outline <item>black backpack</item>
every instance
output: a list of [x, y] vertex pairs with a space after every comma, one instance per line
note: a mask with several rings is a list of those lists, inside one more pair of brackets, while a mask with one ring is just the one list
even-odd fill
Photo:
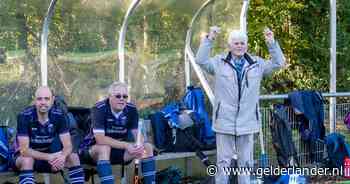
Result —
[[153, 132], [154, 143], [156, 148], [163, 152], [189, 152], [196, 151], [196, 147], [191, 144], [188, 138], [185, 134], [186, 133], [192, 136], [197, 140], [200, 140], [200, 129], [202, 124], [198, 123], [194, 123], [194, 125], [183, 130], [179, 128], [171, 128], [168, 123], [168, 119], [165, 118], [163, 113], [159, 112], [150, 115], [149, 118], [150, 119]]
[[80, 107], [69, 107], [66, 102], [62, 96], [55, 96], [54, 102], [53, 106], [62, 110], [65, 116], [67, 121], [69, 122], [69, 126], [73, 148], [73, 152], [77, 152], [79, 147], [82, 143], [85, 136], [90, 132], [91, 126], [91, 121], [90, 108]]
[[341, 168], [343, 165], [344, 160], [347, 156], [348, 159], [350, 156], [350, 147], [348, 143], [346, 143], [345, 137], [342, 135], [338, 133], [332, 133], [328, 135], [327, 135], [325, 139], [325, 143], [327, 147], [327, 151], [328, 157], [325, 161], [327, 166], [333, 168]]
[[183, 176], [181, 170], [173, 166], [171, 166], [167, 168], [157, 172], [156, 175], [156, 183], [161, 184], [178, 184], [182, 183], [181, 180]]

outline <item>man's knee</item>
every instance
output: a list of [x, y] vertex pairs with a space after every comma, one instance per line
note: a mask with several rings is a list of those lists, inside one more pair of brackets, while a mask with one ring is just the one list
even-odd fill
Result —
[[94, 145], [91, 149], [91, 154], [95, 161], [96, 160], [109, 160], [110, 158], [111, 147], [107, 145]]
[[77, 153], [72, 153], [69, 155], [68, 156], [66, 160], [66, 163], [67, 167], [77, 166], [81, 164], [80, 163], [79, 157]]
[[146, 153], [146, 155], [147, 157], [152, 156], [153, 156], [153, 145], [149, 143], [145, 143], [144, 145]]
[[23, 157], [21, 156], [17, 158], [16, 162], [16, 166], [21, 170], [32, 170], [34, 165], [34, 159], [31, 157]]

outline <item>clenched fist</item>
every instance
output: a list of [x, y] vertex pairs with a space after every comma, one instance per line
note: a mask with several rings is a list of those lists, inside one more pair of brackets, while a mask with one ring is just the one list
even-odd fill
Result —
[[272, 31], [268, 28], [267, 27], [265, 28], [263, 34], [264, 32], [265, 41], [269, 44], [273, 44], [275, 40], [274, 39], [274, 35]]
[[220, 33], [221, 28], [217, 26], [214, 26], [210, 27], [210, 28], [208, 36], [208, 39], [213, 40], [215, 40], [216, 36], [217, 38], [218, 33]]

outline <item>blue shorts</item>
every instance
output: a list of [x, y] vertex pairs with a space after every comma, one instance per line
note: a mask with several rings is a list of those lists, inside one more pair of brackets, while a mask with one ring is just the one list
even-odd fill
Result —
[[[112, 148], [111, 150], [110, 157], [110, 161], [112, 165], [127, 165], [132, 162], [132, 160], [128, 161], [124, 161], [124, 157], [125, 151], [124, 149], [118, 149]], [[96, 165], [96, 160], [95, 162], [89, 153], [88, 150], [83, 150], [79, 155], [79, 156], [81, 163], [81, 164]]]
[[[34, 163], [33, 170], [39, 173], [56, 173], [60, 171], [53, 171], [51, 166], [52, 165], [47, 162], [49, 161], [43, 160], [34, 160]], [[16, 165], [16, 161], [19, 156], [19, 154], [13, 159], [13, 163], [10, 164], [13, 169], [15, 172], [19, 172], [20, 170]]]
[[[35, 158], [34, 163], [33, 170], [40, 173], [54, 173], [59, 171], [52, 171], [51, 166], [46, 160], [36, 160]], [[45, 149], [40, 150], [40, 152], [49, 153], [54, 153], [62, 150], [62, 146], [61, 142], [59, 138], [55, 138], [51, 145], [46, 149]], [[17, 168], [16, 163], [16, 161], [20, 155], [20, 152], [18, 151], [14, 153], [12, 158], [9, 163], [9, 165], [15, 172], [19, 171], [19, 168]], [[38, 149], [37, 151], [39, 151]]]

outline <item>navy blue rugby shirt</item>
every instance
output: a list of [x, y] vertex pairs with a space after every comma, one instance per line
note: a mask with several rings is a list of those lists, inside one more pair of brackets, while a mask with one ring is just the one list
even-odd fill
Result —
[[94, 133], [104, 133], [105, 135], [118, 140], [125, 140], [128, 136], [129, 130], [138, 128], [138, 118], [139, 118], [137, 109], [135, 105], [128, 103], [123, 110], [119, 113], [113, 115], [108, 99], [101, 101], [96, 103], [92, 110], [92, 127]]
[[17, 117], [17, 136], [28, 136], [30, 141], [29, 147], [35, 150], [44, 152], [49, 151], [49, 148], [55, 137], [58, 137], [58, 135], [64, 134], [69, 132], [69, 124], [61, 110], [53, 107], [49, 110], [48, 119], [47, 123], [41, 124], [38, 120], [37, 114], [35, 106], [30, 106], [21, 112]]

